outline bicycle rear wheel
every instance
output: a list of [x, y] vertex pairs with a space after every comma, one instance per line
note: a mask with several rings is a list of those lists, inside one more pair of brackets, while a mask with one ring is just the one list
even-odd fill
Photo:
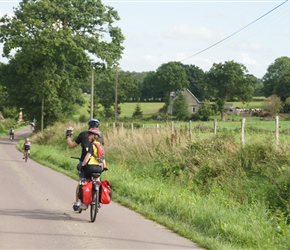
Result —
[[97, 187], [97, 190], [93, 190], [93, 197], [92, 202], [90, 206], [90, 214], [91, 222], [94, 222], [96, 218], [98, 212], [99, 206], [99, 190]]
[[27, 162], [28, 158], [28, 151], [26, 151], [25, 156], [25, 162]]

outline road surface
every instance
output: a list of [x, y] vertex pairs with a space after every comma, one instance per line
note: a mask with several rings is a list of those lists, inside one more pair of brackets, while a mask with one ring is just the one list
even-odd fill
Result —
[[[0, 249], [202, 249], [190, 241], [175, 234], [156, 223], [146, 219], [137, 213], [112, 202], [108, 205], [103, 205], [100, 210], [94, 223], [90, 222], [89, 210], [79, 214], [72, 210], [72, 206], [75, 196], [76, 181], [64, 175], [39, 164], [30, 159], [25, 163], [20, 152], [15, 147], [17, 141], [30, 133], [29, 126], [20, 132], [16, 132], [14, 141], [10, 141], [8, 135], [0, 139], [0, 167], [1, 171], [0, 178]], [[33, 154], [33, 141], [31, 153]]]

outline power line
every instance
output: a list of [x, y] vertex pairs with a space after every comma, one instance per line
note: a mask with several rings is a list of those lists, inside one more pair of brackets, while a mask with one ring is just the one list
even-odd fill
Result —
[[245, 29], [256, 22], [272, 12], [283, 5], [287, 2], [289, 1], [287, 0], [277, 6], [266, 13], [242, 28], [232, 34], [221, 40], [206, 48], [184, 59], [180, 60], [180, 62], [184, 61], [190, 58], [202, 53], [203, 52], [219, 44], [233, 36], [241, 31]]

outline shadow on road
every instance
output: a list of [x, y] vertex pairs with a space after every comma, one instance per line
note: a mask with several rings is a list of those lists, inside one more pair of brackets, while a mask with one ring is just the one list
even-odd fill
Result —
[[64, 212], [60, 212], [51, 210], [31, 209], [33, 210], [26, 209], [28, 210], [20, 209], [2, 209], [0, 212], [0, 216], [19, 216], [24, 217], [28, 219], [52, 220], [63, 221], [72, 221], [70, 220], [77, 221], [87, 221], [80, 218], [76, 218], [71, 216], [71, 215]]

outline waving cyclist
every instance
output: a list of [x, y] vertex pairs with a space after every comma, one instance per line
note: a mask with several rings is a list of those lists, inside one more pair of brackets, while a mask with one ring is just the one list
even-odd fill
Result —
[[[82, 167], [82, 163], [86, 155], [89, 148], [90, 143], [88, 139], [88, 135], [87, 131], [84, 131], [80, 133], [74, 141], [70, 140], [73, 133], [73, 128], [69, 127], [66, 131], [66, 138], [69, 148], [74, 148], [80, 144], [81, 144], [82, 150], [80, 158], [80, 161], [77, 166], [79, 173], [79, 178], [80, 180], [85, 178], [84, 173]], [[100, 125], [100, 121], [97, 119], [90, 119], [88, 122], [89, 128], [96, 128], [98, 129]], [[78, 197], [79, 183], [78, 184], [76, 190], [76, 200], [73, 204], [73, 207], [74, 211], [78, 211], [80, 206], [80, 202]], [[104, 144], [104, 139], [101, 133], [101, 142], [103, 146]]]
[[101, 143], [101, 139], [102, 135], [98, 128], [90, 128], [88, 131], [88, 138], [90, 142], [88, 150], [86, 155], [82, 164], [82, 169], [84, 169], [85, 179], [90, 179], [91, 174], [94, 173], [102, 173], [103, 169], [107, 169], [107, 167], [105, 162], [104, 149], [102, 144]]

